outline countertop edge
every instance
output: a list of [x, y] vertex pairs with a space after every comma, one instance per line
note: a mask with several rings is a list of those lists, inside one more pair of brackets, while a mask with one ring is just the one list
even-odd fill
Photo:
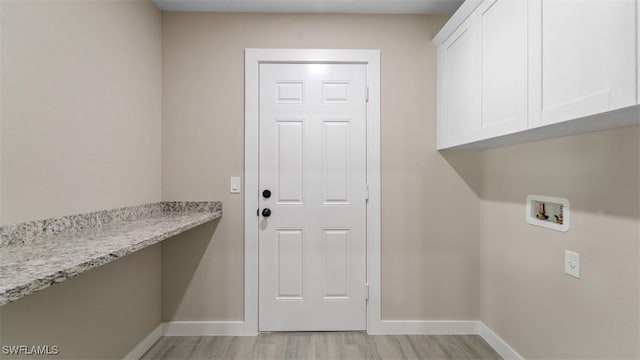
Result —
[[[152, 234], [148, 237], [144, 237], [137, 241], [131, 244], [97, 257], [92, 257], [68, 267], [57, 270], [44, 277], [39, 277], [25, 283], [16, 286], [0, 293], [0, 307], [41, 290], [76, 276], [148, 247], [174, 236], [187, 231], [204, 224], [222, 217], [222, 210], [220, 205], [219, 209], [209, 212], [185, 212], [179, 211], [178, 213], [186, 215], [194, 215], [195, 219], [185, 224], [180, 224], [175, 227], [157, 234]], [[167, 211], [166, 214], [174, 214], [177, 212]], [[28, 247], [28, 243], [21, 246]]]

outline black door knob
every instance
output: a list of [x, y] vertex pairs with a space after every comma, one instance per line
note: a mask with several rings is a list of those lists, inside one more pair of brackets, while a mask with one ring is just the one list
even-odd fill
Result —
[[265, 208], [264, 210], [263, 208], [262, 215], [265, 217], [269, 217], [271, 214], [271, 210], [269, 208]]
[[263, 197], [267, 199], [271, 197], [271, 191], [269, 190], [264, 190], [262, 193]]

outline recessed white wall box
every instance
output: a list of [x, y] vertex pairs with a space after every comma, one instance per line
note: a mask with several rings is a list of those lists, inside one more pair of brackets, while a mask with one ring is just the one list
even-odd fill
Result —
[[528, 223], [534, 225], [543, 227], [558, 231], [565, 232], [569, 230], [570, 220], [570, 205], [568, 200], [564, 198], [560, 198], [535, 195], [528, 195], [526, 203], [526, 218]]

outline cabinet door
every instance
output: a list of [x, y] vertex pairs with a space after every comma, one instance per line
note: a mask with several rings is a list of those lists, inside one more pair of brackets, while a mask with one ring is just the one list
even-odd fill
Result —
[[635, 0], [529, 0], [530, 38], [530, 128], [582, 117], [632, 105], [636, 103], [636, 55]]
[[478, 67], [475, 60], [473, 22], [470, 16], [438, 49], [438, 149], [475, 141], [479, 138], [479, 98], [480, 92], [478, 84]]
[[527, 2], [522, 0], [485, 0], [478, 8], [475, 13], [476, 48], [477, 58], [480, 63], [481, 89], [481, 130], [482, 138], [490, 138], [527, 129]]

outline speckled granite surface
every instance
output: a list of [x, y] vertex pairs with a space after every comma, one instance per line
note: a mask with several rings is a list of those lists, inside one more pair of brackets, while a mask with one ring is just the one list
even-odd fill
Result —
[[222, 216], [222, 202], [163, 202], [135, 207], [102, 211], [7, 226], [0, 228], [2, 239], [0, 243], [0, 306], [89, 270], [107, 263]]

